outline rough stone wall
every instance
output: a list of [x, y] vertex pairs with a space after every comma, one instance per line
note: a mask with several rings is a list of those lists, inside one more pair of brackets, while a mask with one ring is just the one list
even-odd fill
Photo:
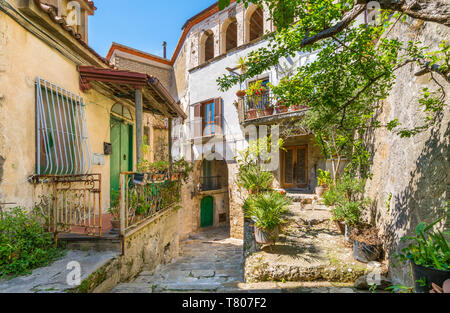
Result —
[[237, 182], [238, 164], [228, 164], [229, 187], [230, 219], [230, 233], [231, 237], [238, 239], [244, 239], [244, 217], [243, 206], [244, 202], [248, 195], [242, 190], [238, 187]]
[[[372, 218], [376, 221], [381, 235], [385, 241], [392, 279], [396, 282], [407, 284], [412, 284], [409, 272], [409, 266], [392, 266], [393, 254], [399, 251], [404, 246], [398, 242], [402, 236], [412, 233], [417, 224], [424, 221], [429, 223], [437, 218], [439, 209], [445, 206], [446, 201], [450, 200], [450, 149], [449, 145], [450, 133], [449, 129], [450, 117], [450, 111], [448, 106], [440, 116], [436, 125], [426, 131], [411, 138], [402, 138], [384, 129], [377, 129], [368, 139], [373, 155], [373, 179], [368, 181], [367, 188], [367, 194], [374, 202]], [[424, 115], [418, 103], [420, 91], [427, 86], [430, 90], [437, 90], [437, 85], [431, 79], [430, 74], [420, 77], [413, 76], [420, 68], [415, 65], [410, 65], [398, 71], [395, 84], [390, 95], [382, 104], [381, 108], [377, 114], [377, 118], [383, 125], [397, 117], [404, 127], [411, 128], [423, 124]], [[399, 23], [393, 30], [391, 36], [395, 37], [404, 42], [411, 40], [419, 40], [432, 49], [436, 48], [441, 40], [450, 38], [449, 28], [433, 23], [426, 23], [416, 20], [408, 19], [406, 24]], [[439, 82], [449, 91], [449, 84], [444, 82], [439, 75], [434, 75]], [[393, 195], [391, 201], [387, 201], [389, 195]], [[447, 96], [446, 102], [450, 101]]]
[[125, 251], [124, 255], [116, 257], [94, 273], [79, 286], [75, 291], [78, 292], [88, 292], [101, 293], [108, 292], [120, 282], [126, 282], [132, 279], [143, 270], [151, 271], [156, 268], [159, 264], [166, 264], [170, 262], [179, 255], [178, 213], [175, 209], [169, 209], [151, 221], [140, 230], [125, 239]]

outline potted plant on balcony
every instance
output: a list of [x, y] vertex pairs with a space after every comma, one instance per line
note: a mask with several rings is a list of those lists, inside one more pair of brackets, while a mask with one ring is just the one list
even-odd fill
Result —
[[273, 115], [274, 111], [274, 107], [273, 107], [272, 103], [269, 102], [265, 104], [264, 111], [264, 116], [269, 116]]
[[257, 110], [256, 108], [252, 108], [248, 110], [247, 113], [247, 119], [253, 119], [257, 118]]
[[434, 231], [432, 229], [440, 222], [448, 217], [448, 208], [446, 215], [437, 220], [431, 224], [421, 223], [416, 226], [414, 236], [406, 236], [401, 239], [401, 242], [410, 242], [410, 244], [400, 251], [402, 252], [397, 254], [396, 258], [403, 262], [409, 261], [412, 269], [412, 274], [415, 284], [415, 293], [427, 293], [432, 288], [432, 284], [442, 286], [445, 281], [450, 278], [450, 245], [448, 239], [449, 231], [442, 232], [438, 230]]
[[254, 233], [256, 242], [260, 244], [275, 244], [278, 239], [280, 226], [285, 222], [282, 218], [282, 215], [287, 211], [287, 207], [291, 204], [291, 200], [278, 192], [271, 191], [259, 194], [249, 197], [244, 205], [244, 208], [247, 218], [251, 219], [254, 223], [255, 229]]
[[285, 105], [285, 101], [286, 100], [282, 99], [277, 102], [277, 112], [278, 114], [287, 112], [288, 110], [288, 109]]
[[239, 90], [236, 92], [236, 96], [240, 98], [242, 98], [246, 96], [246, 90]]

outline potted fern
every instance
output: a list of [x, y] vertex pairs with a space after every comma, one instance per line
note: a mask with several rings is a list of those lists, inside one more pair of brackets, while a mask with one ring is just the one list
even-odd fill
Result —
[[395, 256], [402, 262], [409, 261], [411, 265], [412, 274], [415, 284], [415, 293], [428, 293], [432, 288], [432, 284], [442, 286], [445, 281], [450, 278], [450, 251], [448, 239], [447, 239], [450, 234], [449, 230], [442, 232], [438, 230], [433, 232], [432, 228], [448, 216], [444, 216], [431, 224], [421, 223], [415, 227], [415, 236], [406, 236], [401, 239], [401, 242], [409, 242], [409, 245], [402, 249], [400, 253]]
[[292, 202], [284, 195], [278, 192], [270, 191], [249, 197], [244, 205], [244, 209], [247, 218], [251, 219], [254, 223], [255, 229], [254, 233], [256, 242], [260, 244], [275, 244], [278, 239], [280, 226], [285, 222], [282, 218], [282, 215], [287, 212], [287, 208]]

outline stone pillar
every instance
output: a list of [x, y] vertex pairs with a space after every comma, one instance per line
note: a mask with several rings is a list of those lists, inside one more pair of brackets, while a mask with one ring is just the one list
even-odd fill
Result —
[[135, 92], [135, 111], [136, 125], [135, 129], [136, 133], [136, 155], [137, 163], [140, 163], [142, 159], [142, 155], [143, 133], [143, 97], [142, 90], [140, 89], [136, 89]]

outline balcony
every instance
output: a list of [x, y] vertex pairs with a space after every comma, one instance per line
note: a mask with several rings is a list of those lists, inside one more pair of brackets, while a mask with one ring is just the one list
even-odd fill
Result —
[[251, 124], [271, 124], [276, 123], [283, 119], [304, 115], [308, 108], [307, 106], [291, 106], [289, 107], [277, 105], [277, 101], [270, 90], [263, 95], [258, 95], [246, 96], [239, 99], [238, 104], [240, 123], [245, 126]]
[[220, 190], [222, 187], [221, 180], [221, 176], [209, 176], [207, 177], [200, 177], [200, 186], [199, 191], [203, 192], [204, 191], [209, 191]]

